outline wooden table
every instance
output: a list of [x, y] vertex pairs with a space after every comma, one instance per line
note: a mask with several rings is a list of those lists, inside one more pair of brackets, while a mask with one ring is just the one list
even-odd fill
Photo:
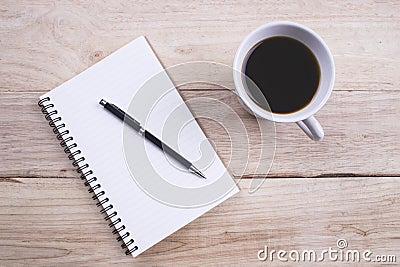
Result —
[[[257, 252], [266, 245], [271, 249], [299, 250], [336, 248], [337, 239], [347, 239], [349, 249], [370, 250], [375, 254], [395, 255], [400, 263], [400, 75], [400, 1], [250, 1], [217, 3], [176, 1], [140, 1], [74, 2], [45, 0], [37, 1], [4, 1], [0, 2], [0, 123], [0, 265], [87, 265], [116, 263], [148, 265], [220, 265], [258, 265]], [[255, 194], [247, 193], [251, 177], [265, 177], [267, 173], [254, 173], [251, 163], [240, 183], [240, 193], [158, 244], [135, 259], [125, 256], [56, 140], [36, 104], [39, 96], [74, 76], [140, 35], [145, 35], [165, 67], [190, 61], [213, 61], [231, 65], [237, 47], [246, 34], [259, 25], [276, 20], [289, 20], [302, 23], [312, 28], [324, 38], [334, 55], [337, 76], [334, 90], [327, 104], [317, 115], [325, 130], [326, 136], [322, 142], [312, 142], [293, 124], [277, 124], [276, 151], [273, 165], [264, 184]], [[226, 90], [205, 87], [194, 90], [184, 87], [179, 89], [185, 99], [206, 95], [220, 99], [235, 108], [251, 128], [256, 121], [241, 108], [236, 98]], [[206, 133], [220, 148], [226, 146], [226, 140], [213, 132], [210, 124], [200, 121]], [[285, 263], [275, 260], [263, 264], [278, 265]], [[227, 161], [225, 150], [220, 149], [222, 160]], [[233, 166], [232, 172], [238, 180], [239, 175]], [[252, 157], [249, 162], [256, 162], [258, 158]]]

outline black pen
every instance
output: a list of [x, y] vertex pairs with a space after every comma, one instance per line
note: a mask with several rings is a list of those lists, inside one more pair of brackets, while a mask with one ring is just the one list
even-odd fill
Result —
[[103, 98], [99, 103], [107, 110], [113, 114], [120, 119], [124, 121], [136, 131], [154, 144], [166, 153], [175, 159], [191, 172], [197, 175], [202, 178], [206, 179], [205, 175], [199, 170], [190, 162], [171, 148], [141, 126], [140, 123], [133, 118], [115, 105], [107, 102]]

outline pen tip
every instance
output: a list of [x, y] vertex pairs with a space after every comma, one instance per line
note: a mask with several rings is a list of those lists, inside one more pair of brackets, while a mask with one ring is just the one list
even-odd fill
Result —
[[203, 173], [194, 166], [192, 164], [189, 169], [189, 170], [201, 178], [206, 179], [207, 179]]
[[207, 179], [203, 173], [199, 172], [200, 173], [197, 173], [201, 178], [206, 179]]

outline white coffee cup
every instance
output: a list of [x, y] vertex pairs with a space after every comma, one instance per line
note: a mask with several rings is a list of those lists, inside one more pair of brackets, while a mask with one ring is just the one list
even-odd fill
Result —
[[[292, 22], [281, 21], [264, 24], [253, 31], [241, 42], [235, 56], [233, 66], [234, 71], [233, 74], [236, 92], [240, 100], [249, 111], [259, 117], [276, 122], [296, 122], [299, 126], [312, 140], [319, 141], [324, 137], [324, 132], [320, 124], [313, 116], [327, 101], [332, 91], [335, 78], [335, 69], [332, 54], [327, 46], [320, 36], [310, 29], [302, 25]], [[244, 71], [247, 62], [247, 56], [252, 49], [260, 42], [268, 38], [277, 36], [289, 37], [299, 41], [306, 45], [312, 52], [317, 60], [320, 68], [320, 78], [319, 85], [312, 99], [306, 106], [299, 110], [292, 113], [284, 114], [273, 113], [257, 105], [250, 96], [246, 87]]]

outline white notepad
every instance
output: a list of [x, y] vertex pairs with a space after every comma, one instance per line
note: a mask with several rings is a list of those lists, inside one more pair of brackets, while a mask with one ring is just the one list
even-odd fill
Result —
[[[144, 37], [140, 37], [60, 86], [40, 97], [40, 106], [70, 157], [81, 172], [82, 177], [90, 186], [103, 208], [103, 213], [109, 217], [127, 253], [136, 256], [236, 193], [238, 189], [234, 181], [215, 152], [215, 159], [203, 171], [208, 180], [201, 179], [191, 173], [185, 172], [174, 166], [164, 153], [142, 137], [127, 127], [122, 122], [99, 105], [100, 99], [105, 99], [123, 109], [131, 111], [130, 103], [140, 88], [144, 88], [149, 79], [160, 73], [162, 78], [156, 88], [147, 87], [145, 96], [165, 91], [161, 100], [154, 104], [151, 114], [130, 114], [141, 123], [145, 122], [145, 128], [158, 137], [162, 136], [164, 124], [174, 116], [193, 117], [185, 104], [182, 111], [183, 100], [164, 71], [161, 65]], [[205, 142], [211, 147], [196, 120], [184, 125], [175, 125], [180, 130], [178, 146], [184, 157], [193, 163], [201, 157], [200, 143]], [[140, 162], [146, 156], [154, 169], [164, 180], [160, 183], [142, 167]], [[213, 201], [195, 205], [202, 196], [217, 194], [221, 196]], [[153, 181], [152, 188], [137, 180]], [[174, 112], [178, 106], [182, 110], [178, 113]], [[125, 147], [138, 148], [136, 151]], [[189, 205], [181, 205], [185, 200]], [[159, 197], [158, 192], [166, 197]]]

